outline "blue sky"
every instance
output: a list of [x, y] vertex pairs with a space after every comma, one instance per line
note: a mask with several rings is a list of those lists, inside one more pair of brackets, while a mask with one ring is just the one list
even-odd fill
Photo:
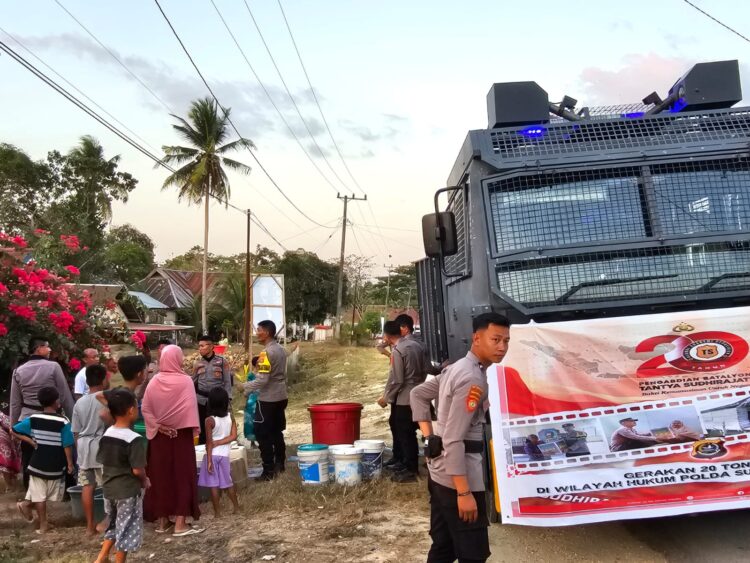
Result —
[[[486, 127], [485, 95], [493, 81], [536, 80], [556, 100], [568, 93], [586, 106], [636, 102], [654, 89], [662, 94], [694, 62], [739, 58], [746, 92], [750, 89], [750, 45], [678, 0], [614, 2], [499, 2], [395, 1], [365, 2], [281, 0], [334, 135], [356, 180], [369, 196], [370, 204], [351, 204], [354, 236], [348, 238], [348, 251], [371, 256], [382, 272], [385, 262], [402, 263], [421, 257], [420, 217], [430, 210], [434, 190], [443, 186], [467, 130]], [[347, 192], [316, 152], [282, 86], [242, 0], [214, 0], [285, 118], [331, 183], [323, 179], [290, 135], [250, 72], [209, 0], [162, 0], [162, 5], [224, 105], [231, 107], [238, 129], [258, 145], [258, 157], [298, 206], [322, 224], [336, 225], [342, 210], [335, 191]], [[0, 100], [5, 110], [0, 121], [0, 141], [15, 144], [39, 159], [50, 149], [68, 150], [83, 133], [97, 136], [109, 155], [121, 154], [123, 168], [141, 181], [127, 204], [115, 206], [114, 224], [130, 222], [153, 237], [162, 260], [203, 242], [201, 209], [177, 203], [173, 192], [159, 190], [166, 173], [152, 168], [152, 163], [4, 55], [0, 57]], [[0, 25], [155, 148], [176, 142], [168, 112], [111, 59], [53, 0], [0, 2]], [[173, 111], [184, 115], [189, 101], [207, 94], [152, 1], [59, 0], [130, 67]], [[232, 177], [233, 204], [252, 208], [289, 248], [304, 247], [328, 258], [338, 255], [339, 233], [312, 225], [290, 207], [256, 168], [249, 178]], [[349, 191], [355, 190], [322, 125], [275, 0], [247, 1], [314, 136]], [[244, 217], [237, 212], [213, 206], [210, 248], [215, 252], [234, 253], [244, 250]], [[750, 2], [695, 0], [699, 6], [750, 35]], [[279, 250], [269, 238], [255, 229], [254, 241]], [[238, 153], [236, 159], [252, 164], [249, 155]], [[378, 236], [373, 211], [384, 237]], [[2, 31], [2, 40], [18, 48]]]

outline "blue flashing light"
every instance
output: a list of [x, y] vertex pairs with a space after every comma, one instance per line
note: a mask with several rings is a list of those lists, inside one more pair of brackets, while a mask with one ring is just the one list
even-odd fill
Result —
[[630, 113], [627, 113], [621, 114], [621, 117], [631, 119], [640, 118], [644, 116], [646, 112], [634, 112]]
[[518, 131], [518, 134], [522, 135], [529, 138], [539, 138], [545, 135], [546, 131], [546, 128], [540, 125], [533, 125]]
[[684, 97], [680, 97], [674, 102], [670, 108], [670, 112], [675, 113], [679, 112], [687, 106], [687, 103]]

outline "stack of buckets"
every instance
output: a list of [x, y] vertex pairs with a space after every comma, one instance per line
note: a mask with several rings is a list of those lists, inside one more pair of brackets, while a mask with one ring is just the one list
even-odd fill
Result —
[[343, 485], [355, 485], [365, 480], [371, 480], [379, 478], [382, 472], [385, 443], [380, 440], [357, 440], [352, 444], [339, 444], [330, 446], [323, 444], [306, 444], [299, 446], [297, 453], [299, 460], [300, 475], [305, 485], [319, 485], [333, 482]]
[[308, 408], [311, 414], [313, 439], [314, 443], [299, 446], [298, 451], [300, 473], [304, 484], [317, 485], [333, 482], [344, 485], [355, 485], [364, 480], [377, 479], [382, 474], [383, 455], [385, 444], [382, 440], [359, 440], [362, 405], [357, 403], [331, 403], [312, 406]]

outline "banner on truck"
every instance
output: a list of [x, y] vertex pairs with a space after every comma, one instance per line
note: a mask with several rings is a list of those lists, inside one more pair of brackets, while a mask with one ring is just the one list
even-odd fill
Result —
[[494, 452], [503, 523], [538, 526], [555, 526], [750, 507], [750, 307], [512, 326], [510, 349], [502, 364], [488, 368]]

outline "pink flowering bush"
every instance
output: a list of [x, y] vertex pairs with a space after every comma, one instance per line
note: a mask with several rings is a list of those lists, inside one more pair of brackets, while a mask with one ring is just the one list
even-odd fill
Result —
[[[105, 342], [101, 336], [112, 337], [112, 327], [99, 316], [88, 291], [71, 283], [80, 273], [75, 266], [66, 266], [57, 272], [37, 267], [33, 260], [22, 263], [23, 258], [34, 254], [34, 241], [28, 242], [21, 237], [13, 236], [0, 232], [0, 377], [7, 378], [13, 368], [22, 357], [28, 353], [27, 347], [29, 338], [36, 335], [48, 338], [53, 351], [53, 356], [63, 361], [72, 370], [80, 369], [82, 350], [88, 347], [100, 347]], [[81, 251], [77, 236], [63, 235], [61, 239], [70, 255]], [[38, 240], [45, 238], [46, 232], [35, 233]]]

